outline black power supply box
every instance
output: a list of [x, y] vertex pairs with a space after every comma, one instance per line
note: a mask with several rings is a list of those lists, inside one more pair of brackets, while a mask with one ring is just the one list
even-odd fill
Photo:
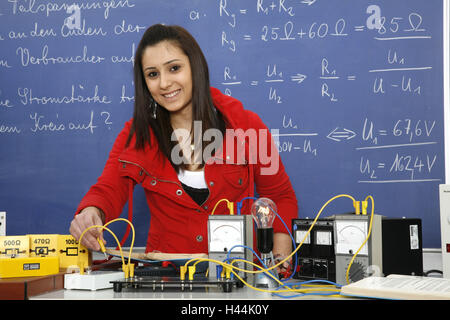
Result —
[[[297, 270], [295, 270], [294, 278], [304, 280], [318, 279], [336, 282], [337, 279], [342, 279], [343, 275], [336, 275], [337, 269], [342, 270], [339, 266], [342, 255], [336, 254], [337, 232], [335, 219], [323, 218], [317, 220], [309, 235], [306, 231], [310, 229], [314, 219], [292, 219], [292, 232], [297, 247], [304, 238], [305, 240], [297, 253]], [[378, 269], [382, 275], [397, 274], [422, 276], [423, 272], [422, 229], [421, 219], [411, 218], [392, 218], [381, 216], [381, 228], [372, 231], [371, 237], [376, 237], [381, 240], [381, 248], [370, 248], [369, 252], [382, 252], [382, 267]], [[350, 267], [351, 280], [355, 281], [370, 275], [376, 270], [356, 261]]]

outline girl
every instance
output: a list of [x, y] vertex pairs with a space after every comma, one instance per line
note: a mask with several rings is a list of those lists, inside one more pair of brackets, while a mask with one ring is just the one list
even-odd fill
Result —
[[[291, 219], [297, 218], [297, 202], [295, 194], [267, 128], [256, 114], [244, 108], [238, 100], [223, 94], [219, 90], [210, 87], [208, 67], [202, 51], [193, 37], [183, 27], [175, 26], [153, 25], [145, 31], [136, 52], [134, 70], [135, 100], [133, 117], [117, 137], [102, 174], [81, 201], [70, 227], [71, 234], [78, 239], [85, 228], [94, 225], [101, 225], [119, 216], [135, 185], [140, 183], [145, 191], [147, 203], [151, 213], [151, 220], [145, 252], [156, 251], [168, 253], [208, 253], [207, 223], [208, 217], [216, 203], [224, 198], [235, 203], [246, 197], [258, 195], [272, 199], [278, 208], [278, 213], [289, 227]], [[273, 255], [287, 256], [292, 251], [292, 242], [280, 220], [275, 218]], [[83, 236], [82, 244], [90, 249], [99, 250], [98, 236], [103, 240], [100, 232], [94, 227]], [[219, 205], [213, 214], [228, 214], [228, 207]], [[251, 200], [243, 202], [242, 214], [250, 213]]]

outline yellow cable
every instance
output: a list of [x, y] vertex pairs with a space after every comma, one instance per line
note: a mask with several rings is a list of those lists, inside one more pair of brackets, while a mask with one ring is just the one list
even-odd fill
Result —
[[[233, 274], [244, 284], [248, 287], [254, 290], [262, 292], [271, 293], [281, 293], [285, 292], [298, 293], [307, 293], [321, 291], [333, 291], [340, 290], [337, 288], [321, 288], [301, 289], [293, 289], [289, 287], [271, 274], [267, 273], [275, 280], [280, 284], [280, 286], [286, 287], [286, 289], [279, 289], [275, 290], [258, 288], [251, 285], [244, 280], [233, 270], [232, 269]], [[261, 266], [254, 264], [257, 267], [263, 269]]]
[[[329, 199], [321, 208], [315, 218], [309, 229], [300, 243], [294, 251], [284, 259], [277, 264], [269, 268], [264, 268], [250, 261], [242, 259], [235, 259], [229, 264], [214, 259], [198, 258], [191, 259], [184, 264], [186, 268], [190, 262], [196, 261], [193, 267], [195, 267], [199, 263], [205, 261], [209, 261], [223, 266], [229, 268], [232, 273], [243, 283], [250, 288], [258, 291], [276, 293], [288, 292], [303, 293], [314, 291], [335, 291], [340, 289], [327, 286], [324, 286], [316, 288], [312, 287], [307, 289], [293, 289], [288, 287], [276, 277], [272, 275], [269, 271], [276, 268], [291, 258], [300, 248], [310, 233], [322, 212], [330, 203], [338, 198], [343, 197], [350, 198], [355, 205], [356, 201], [352, 196], [345, 194], [340, 194]], [[246, 282], [238, 275], [236, 271], [241, 271], [247, 273], [258, 273], [265, 272], [281, 286], [286, 287], [286, 289], [276, 290], [268, 290], [254, 287]], [[113, 232], [109, 229], [105, 227], [113, 222], [121, 220], [126, 222], [131, 226], [133, 233], [129, 256], [129, 264], [131, 260], [131, 256], [135, 238], [135, 229], [131, 222], [126, 219], [120, 218], [110, 221], [103, 226], [99, 226], [97, 225], [86, 228], [81, 235], [79, 240], [78, 249], [80, 251], [81, 240], [85, 233], [87, 231], [93, 228], [100, 228], [106, 230], [112, 234], [118, 245], [120, 252], [123, 265], [125, 265], [123, 252], [119, 241]], [[347, 282], [348, 284], [348, 274], [351, 266], [356, 256], [370, 237], [374, 212], [374, 201], [372, 196], [368, 196], [365, 201], [370, 198], [372, 202], [372, 212], [368, 234], [364, 242], [354, 255], [350, 263], [346, 274]], [[252, 265], [258, 269], [254, 271], [239, 268], [233, 265], [236, 262], [240, 262], [240, 261]], [[215, 210], [220, 202], [226, 201], [231, 215], [230, 202], [226, 199], [221, 199], [215, 205], [211, 214], [214, 215]]]
[[[116, 241], [119, 248], [122, 261], [123, 269], [124, 267], [125, 278], [128, 278], [128, 276], [131, 264], [131, 258], [132, 250], [134, 245], [135, 237], [135, 230], [133, 225], [129, 220], [122, 218], [119, 218], [112, 220], [107, 223], [103, 226], [99, 225], [94, 225], [87, 228], [83, 231], [79, 239], [78, 244], [78, 253], [80, 250], [81, 241], [85, 233], [89, 230], [93, 228], [98, 228], [106, 230], [113, 236]], [[125, 263], [125, 259], [124, 256], [120, 242], [117, 237], [107, 226], [112, 223], [118, 221], [124, 221], [128, 223], [131, 227], [132, 231], [132, 240], [130, 246], [130, 250], [128, 260], [128, 268]]]
[[[295, 289], [290, 288], [286, 286], [286, 284], [282, 282], [277, 278], [269, 272], [266, 273], [281, 286], [287, 289], [281, 289], [273, 290], [258, 288], [251, 285], [241, 278], [234, 270], [241, 270], [245, 272], [251, 273], [264, 272], [268, 270], [248, 260], [240, 259], [234, 259], [230, 265], [221, 261], [207, 258], [195, 258], [186, 262], [185, 266], [191, 262], [197, 260], [193, 265], [194, 269], [198, 263], [203, 262], [212, 262], [221, 265], [225, 268], [226, 267], [230, 268], [232, 273], [245, 285], [252, 289], [262, 292], [271, 293], [281, 293], [285, 292], [300, 293], [305, 293], [323, 291], [335, 291], [340, 289], [328, 287], [322, 288]], [[249, 264], [261, 270], [259, 271], [252, 271], [238, 268], [232, 264], [235, 262], [241, 262], [241, 261]]]
[[[212, 262], [223, 266], [224, 268], [227, 267], [234, 269], [238, 271], [241, 271], [249, 273], [258, 273], [263, 272], [266, 270], [264, 268], [250, 261], [242, 259], [236, 259], [234, 260], [229, 264], [218, 260], [206, 258], [193, 258], [185, 263], [185, 267], [191, 262], [195, 260], [197, 260], [193, 265], [195, 268], [198, 263], [203, 262]], [[233, 265], [234, 262], [239, 262], [241, 261], [263, 270], [261, 271], [254, 271], [243, 269], [241, 269]], [[268, 271], [268, 275], [278, 282], [281, 286], [282, 285], [284, 284], [278, 279], [270, 273]]]
[[89, 230], [93, 228], [100, 228], [106, 230], [111, 233], [112, 237], [113, 236], [117, 243], [119, 248], [122, 260], [122, 263], [125, 264], [124, 260], [124, 256], [122, 250], [122, 248], [118, 239], [114, 233], [108, 228], [105, 226], [98, 225], [94, 225], [85, 229], [80, 236], [79, 240], [78, 241], [78, 252], [80, 252], [81, 241], [85, 233]]
[[[298, 290], [294, 290], [289, 287], [287, 291], [273, 290], [266, 290], [254, 287], [249, 284], [242, 279], [235, 271], [241, 271], [247, 273], [258, 273], [265, 272], [269, 275], [280, 284], [285, 287], [285, 284], [281, 282], [272, 275], [269, 271], [279, 266], [291, 258], [300, 248], [304, 242], [307, 238], [324, 209], [333, 201], [337, 199], [342, 197], [346, 197], [352, 200], [354, 206], [358, 204], [354, 197], [346, 194], [340, 194], [329, 199], [321, 208], [315, 218], [313, 222], [300, 243], [294, 251], [284, 259], [277, 264], [269, 268], [264, 268], [252, 262], [243, 259], [239, 259], [233, 260], [232, 264], [230, 265], [217, 260], [196, 258], [190, 260], [185, 263], [185, 266], [196, 260], [195, 265], [200, 262], [205, 261], [210, 261], [219, 264], [223, 266], [227, 265], [227, 266], [231, 267], [231, 271], [240, 280], [246, 285], [251, 288], [258, 291], [271, 292], [299, 292]], [[368, 196], [365, 201], [370, 198], [372, 202], [372, 213], [370, 222], [368, 235], [365, 241], [354, 255], [350, 263], [346, 274], [348, 283], [348, 273], [350, 269], [352, 263], [356, 256], [367, 241], [370, 236], [371, 231], [374, 212], [374, 201], [372, 196]], [[236, 261], [241, 261], [256, 266], [259, 270], [254, 271], [250, 270], [242, 269], [232, 265]], [[213, 213], [219, 202], [228, 200], [223, 199], [218, 202], [214, 208]], [[337, 288], [329, 288], [331, 290], [337, 290]], [[324, 288], [320, 290], [327, 290], [328, 288]], [[309, 289], [302, 289], [302, 293], [303, 291]]]
[[122, 218], [118, 218], [113, 220], [112, 220], [108, 222], [104, 225], [105, 227], [114, 222], [119, 221], [123, 221], [127, 222], [130, 226], [132, 230], [132, 238], [130, 246], [130, 248], [128, 262], [130, 265], [131, 261], [132, 250], [134, 246], [135, 236], [135, 230], [133, 225], [129, 220]]
[[[217, 260], [205, 258], [195, 258], [190, 260], [191, 261], [197, 260], [193, 265], [194, 269], [198, 263], [208, 261], [206, 262], [211, 262], [230, 268], [232, 273], [244, 284], [248, 287], [257, 291], [265, 292], [270, 293], [281, 293], [286, 292], [301, 293], [305, 293], [317, 291], [335, 291], [339, 289], [335, 288], [319, 288], [297, 289], [292, 289], [288, 287], [283, 290], [277, 289], [279, 290], [273, 290], [258, 288], [253, 286], [240, 277], [233, 269], [241, 270], [233, 265], [234, 262], [241, 261], [248, 263], [252, 265], [257, 268], [261, 269], [261, 272], [265, 271], [266, 269], [250, 261], [241, 259], [236, 259], [230, 264]], [[281, 286], [287, 286], [276, 277], [269, 272], [267, 274], [273, 279]], [[243, 271], [249, 271], [248, 269]]]
[[310, 233], [321, 214], [324, 209], [333, 201], [339, 198], [344, 197], [350, 198], [353, 202], [354, 203], [356, 202], [355, 198], [349, 195], [345, 194], [341, 194], [333, 197], [326, 202], [321, 208], [315, 218], [309, 229], [300, 243], [294, 251], [283, 260], [282, 260], [277, 264], [267, 269], [267, 270], [271, 270], [281, 265], [285, 262], [289, 260], [300, 248], [303, 244], [307, 237]]
[[232, 213], [231, 211], [233, 210], [230, 210], [230, 201], [228, 199], [224, 198], [220, 200], [215, 204], [215, 205], [211, 213], [211, 215], [214, 215], [214, 213], [219, 203], [223, 202], [221, 201], [225, 201], [227, 202], [227, 206], [230, 211], [231, 216], [232, 214], [233, 216], [234, 212]]
[[[353, 202], [354, 203], [356, 202], [355, 198], [349, 195], [345, 194], [341, 194], [333, 197], [326, 202], [319, 211], [309, 229], [300, 243], [296, 249], [289, 255], [275, 265], [269, 268], [260, 270], [258, 271], [251, 271], [234, 267], [236, 271], [241, 271], [251, 273], [259, 273], [267, 271], [269, 271], [278, 267], [291, 258], [300, 248], [303, 244], [307, 237], [310, 233], [321, 214], [324, 209], [333, 201], [339, 198], [344, 197], [350, 198]], [[186, 265], [190, 263], [192, 261], [197, 259], [193, 259], [186, 262]], [[225, 199], [220, 200], [221, 201]]]
[[[267, 271], [267, 275], [268, 275], [280, 285], [280, 287], [286, 287], [286, 289], [269, 290], [265, 289], [256, 288], [252, 286], [240, 277], [237, 273], [232, 271], [238, 279], [244, 283], [247, 286], [256, 290], [264, 292], [273, 293], [293, 292], [296, 293], [307, 293], [313, 291], [335, 291], [340, 289], [332, 285], [325, 285], [321, 286], [317, 285], [303, 285], [308, 286], [313, 288], [303, 289], [293, 289], [289, 287], [281, 281], [271, 273]], [[250, 264], [262, 270], [261, 272], [268, 270], [254, 263], [247, 260], [241, 259], [236, 259], [232, 261], [231, 266], [235, 262], [245, 262]]]

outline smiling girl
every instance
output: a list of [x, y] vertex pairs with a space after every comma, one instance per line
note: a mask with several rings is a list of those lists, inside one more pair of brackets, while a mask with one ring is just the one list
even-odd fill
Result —
[[[146, 248], [146, 252], [157, 251], [168, 253], [208, 253], [207, 223], [209, 214], [217, 202], [224, 198], [235, 203], [246, 197], [260, 196], [272, 199], [278, 208], [278, 213], [289, 226], [292, 218], [297, 218], [297, 198], [267, 128], [256, 113], [245, 109], [239, 101], [210, 86], [208, 67], [204, 56], [196, 41], [184, 28], [177, 26], [166, 26], [158, 24], [150, 27], [143, 35], [136, 52], [134, 70], [135, 98], [133, 118], [127, 122], [115, 142], [102, 174], [81, 201], [70, 227], [71, 234], [78, 239], [85, 228], [97, 224], [101, 225], [119, 216], [135, 185], [140, 183], [144, 189], [151, 217]], [[200, 123], [202, 131], [213, 130], [225, 136], [226, 130], [235, 130], [261, 132], [266, 134], [255, 136], [257, 141], [250, 141], [250, 134], [243, 139], [225, 139], [214, 142], [216, 147], [209, 157], [196, 158], [192, 150], [198, 148], [203, 152], [211, 142], [202, 135], [194, 136], [194, 125]], [[274, 223], [274, 255], [286, 256], [292, 251], [292, 242], [281, 222], [277, 218]], [[277, 162], [276, 170], [268, 175], [263, 171], [272, 164], [260, 161], [251, 161], [250, 152], [256, 142], [258, 152], [262, 149], [271, 151], [271, 160]], [[101, 249], [96, 238], [103, 236], [95, 229], [90, 229], [82, 239], [83, 245], [94, 250]], [[228, 150], [245, 149], [242, 161], [230, 161]], [[179, 163], [173, 159], [173, 148], [178, 148], [186, 161]], [[241, 212], [247, 215], [250, 211], [251, 201], [245, 201]], [[218, 206], [214, 214], [228, 214], [227, 206]]]

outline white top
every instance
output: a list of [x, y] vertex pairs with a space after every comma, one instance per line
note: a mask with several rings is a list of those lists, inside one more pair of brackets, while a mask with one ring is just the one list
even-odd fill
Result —
[[179, 180], [184, 184], [193, 188], [202, 189], [207, 188], [207, 184], [206, 183], [204, 174], [204, 170], [198, 171], [194, 171], [184, 170], [180, 169], [178, 176]]

